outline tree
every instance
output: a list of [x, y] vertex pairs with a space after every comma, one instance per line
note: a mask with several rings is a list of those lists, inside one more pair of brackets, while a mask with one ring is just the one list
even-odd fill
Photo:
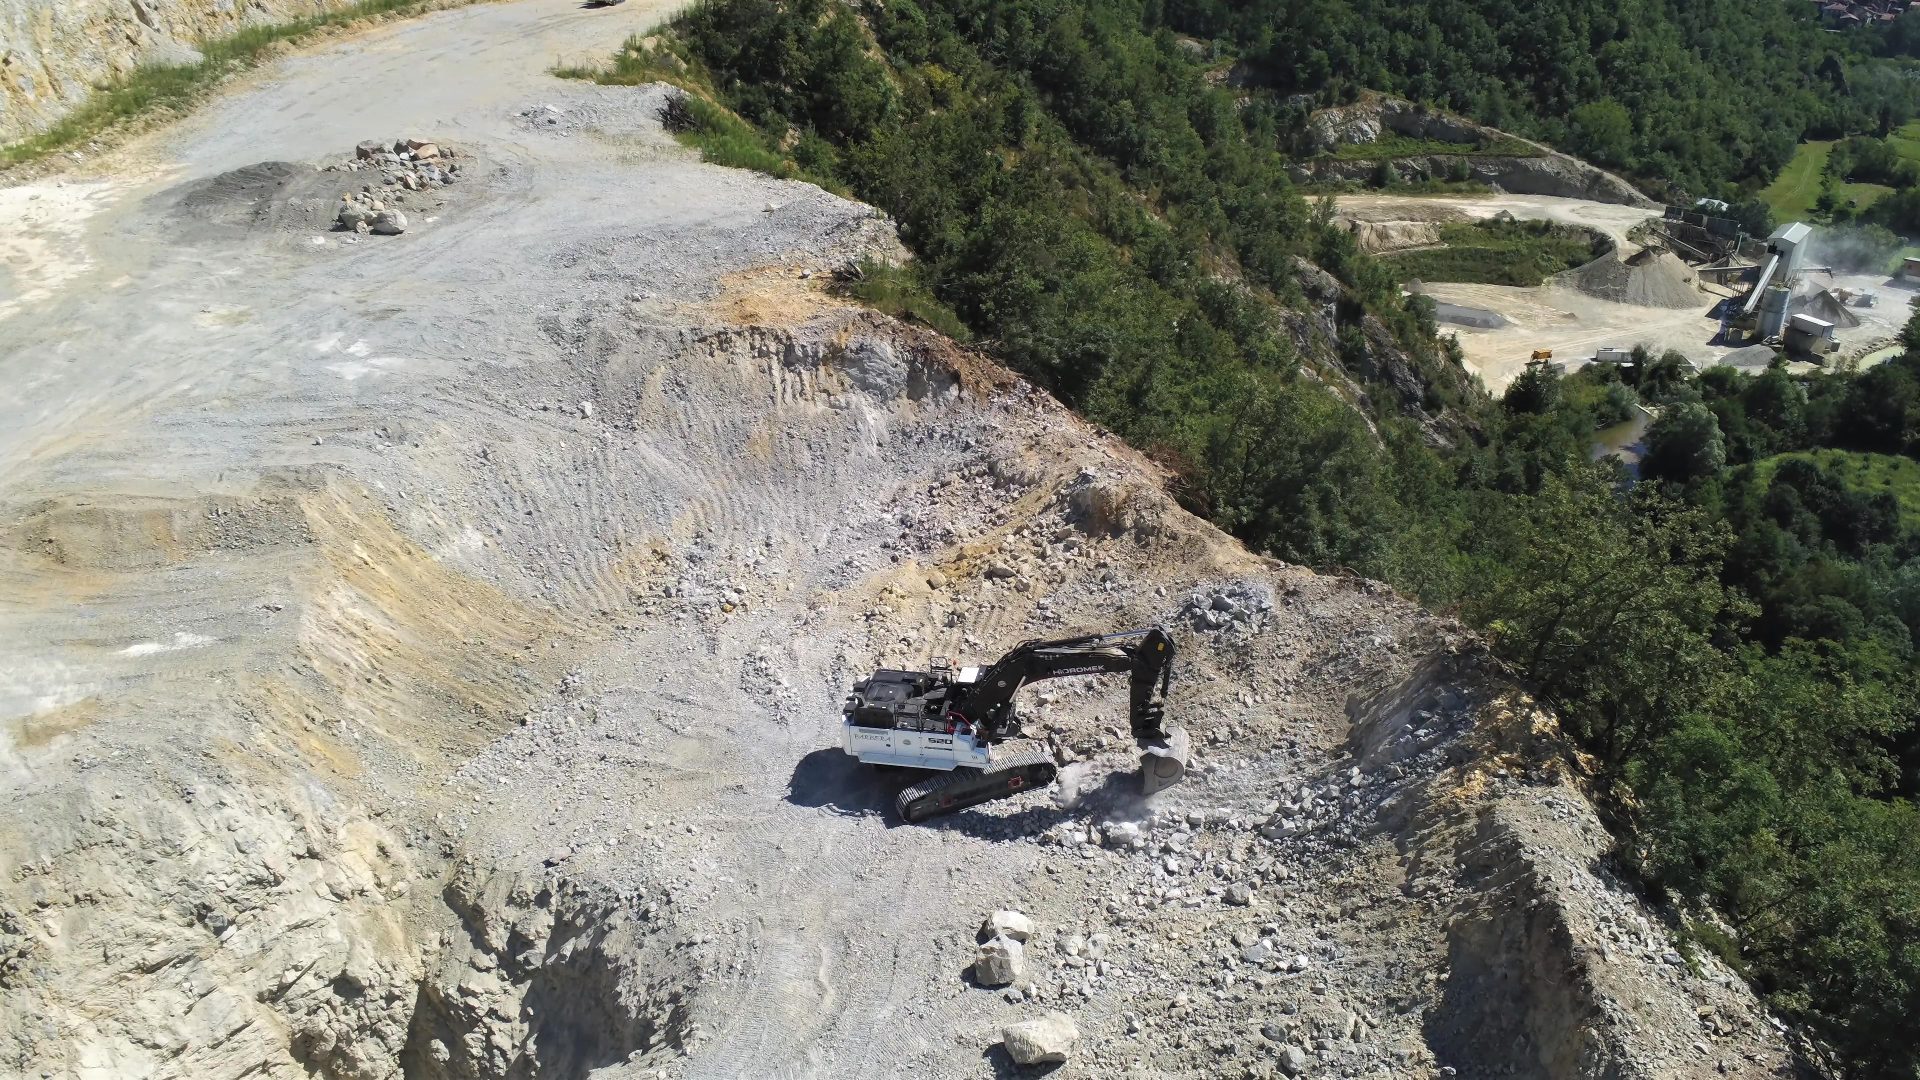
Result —
[[1760, 237], [1770, 236], [1775, 224], [1770, 205], [1758, 198], [1748, 197], [1731, 203], [1725, 216], [1739, 224], [1742, 230], [1751, 236]]
[[1716, 475], [1726, 462], [1726, 448], [1716, 417], [1710, 409], [1698, 402], [1683, 402], [1665, 407], [1646, 433], [1647, 451], [1641, 462], [1641, 475], [1645, 478], [1685, 484]]
[[1610, 97], [1577, 106], [1571, 114], [1571, 127], [1575, 144], [1585, 156], [1605, 163], [1618, 165], [1626, 162], [1631, 155], [1633, 131], [1632, 116], [1625, 107]]
[[1902, 367], [1891, 363], [1873, 368], [1855, 379], [1847, 397], [1850, 419], [1848, 441], [1858, 449], [1889, 454], [1906, 453], [1920, 435], [1920, 381]]
[[1643, 400], [1653, 403], [1665, 402], [1680, 394], [1693, 377], [1694, 369], [1689, 360], [1676, 350], [1668, 350], [1656, 358], [1644, 346], [1636, 345], [1632, 351], [1632, 364], [1625, 373], [1626, 379]]
[[1618, 772], [1645, 747], [1709, 700], [1725, 673], [1725, 656], [1712, 637], [1722, 618], [1743, 614], [1747, 608], [1721, 586], [1717, 574], [1731, 534], [1702, 511], [1684, 507], [1644, 488], [1622, 499], [1599, 466], [1581, 466], [1566, 476], [1549, 479], [1538, 494], [1521, 501], [1519, 514], [1487, 523], [1488, 536], [1480, 557], [1486, 586], [1466, 604], [1474, 620], [1490, 627], [1496, 649], [1522, 672], [1543, 698], [1558, 706], [1567, 725], [1610, 771]]
[[1543, 415], [1551, 411], [1560, 403], [1562, 396], [1562, 379], [1557, 367], [1550, 363], [1529, 363], [1524, 370], [1509, 386], [1501, 402], [1508, 412]]

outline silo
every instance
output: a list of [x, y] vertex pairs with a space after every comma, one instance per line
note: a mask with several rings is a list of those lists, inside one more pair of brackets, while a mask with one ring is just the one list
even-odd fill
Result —
[[1756, 330], [1757, 337], [1763, 340], [1774, 338], [1782, 334], [1787, 319], [1790, 294], [1790, 289], [1783, 285], [1771, 285], [1765, 291], [1760, 302]]

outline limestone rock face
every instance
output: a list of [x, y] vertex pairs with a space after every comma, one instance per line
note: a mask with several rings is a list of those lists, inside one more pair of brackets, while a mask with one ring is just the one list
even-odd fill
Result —
[[0, 143], [12, 142], [46, 129], [86, 97], [91, 88], [149, 62], [193, 62], [199, 58], [192, 42], [233, 33], [247, 26], [286, 22], [350, 6], [351, 0], [73, 0], [0, 0]]
[[[1342, 146], [1370, 144], [1388, 135], [1461, 146], [1461, 154], [1425, 153], [1392, 159], [1395, 170], [1402, 176], [1451, 177], [1463, 162], [1471, 179], [1512, 194], [1546, 195], [1653, 208], [1659, 205], [1620, 177], [1573, 157], [1533, 143], [1530, 152], [1485, 154], [1474, 151], [1478, 143], [1498, 141], [1525, 143], [1503, 132], [1454, 115], [1395, 98], [1372, 94], [1355, 103], [1319, 110], [1308, 119], [1315, 145], [1328, 155]], [[1380, 161], [1323, 156], [1294, 165], [1294, 179], [1303, 182], [1370, 182], [1380, 169]]]

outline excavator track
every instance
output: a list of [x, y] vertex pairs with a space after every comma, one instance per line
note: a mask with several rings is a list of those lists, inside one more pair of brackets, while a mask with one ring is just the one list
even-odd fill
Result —
[[895, 801], [902, 820], [913, 825], [944, 814], [1049, 785], [1057, 774], [1057, 766], [1049, 756], [1039, 751], [1012, 756], [984, 770], [962, 768], [930, 777], [903, 790]]

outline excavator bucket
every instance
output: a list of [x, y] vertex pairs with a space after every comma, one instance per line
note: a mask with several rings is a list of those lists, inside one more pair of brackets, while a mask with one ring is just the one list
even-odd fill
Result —
[[1185, 773], [1189, 756], [1189, 739], [1185, 728], [1174, 727], [1168, 730], [1167, 738], [1143, 744], [1141, 757], [1143, 794], [1150, 795], [1179, 782]]

